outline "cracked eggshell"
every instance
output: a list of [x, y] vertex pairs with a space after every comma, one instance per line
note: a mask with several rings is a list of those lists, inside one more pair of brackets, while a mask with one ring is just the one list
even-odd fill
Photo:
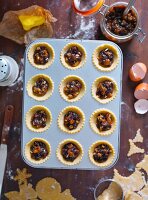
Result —
[[141, 100], [137, 100], [134, 105], [134, 106], [136, 113], [140, 114], [144, 114], [148, 112], [148, 100], [144, 99], [139, 99]]
[[129, 76], [132, 81], [137, 82], [143, 79], [145, 76], [147, 72], [147, 68], [145, 64], [141, 63], [137, 63], [135, 64], [130, 68], [129, 72]]
[[134, 92], [134, 95], [136, 99], [148, 99], [148, 83], [140, 83], [136, 88]]

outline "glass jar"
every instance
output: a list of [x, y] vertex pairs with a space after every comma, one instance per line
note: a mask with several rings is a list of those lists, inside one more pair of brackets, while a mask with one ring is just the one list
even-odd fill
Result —
[[135, 7], [133, 5], [132, 10], [133, 11], [137, 19], [137, 24], [133, 32], [127, 35], [122, 36], [116, 35], [107, 29], [106, 23], [105, 21], [105, 17], [110, 8], [114, 7], [115, 6], [124, 6], [126, 7], [128, 3], [124, 2], [117, 2], [113, 4], [112, 4], [109, 6], [104, 4], [103, 6], [104, 8], [105, 9], [99, 12], [103, 15], [102, 16], [100, 23], [100, 27], [102, 32], [105, 36], [107, 38], [110, 40], [115, 41], [113, 42], [121, 43], [126, 42], [130, 40], [135, 36], [137, 36], [139, 41], [141, 42], [145, 39], [146, 35], [143, 31], [139, 26], [139, 16], [137, 11]]
[[100, 182], [96, 185], [94, 192], [94, 199], [96, 200], [100, 199], [109, 200], [113, 199], [124, 200], [124, 196], [123, 189], [120, 184], [115, 181], [112, 179], [107, 179], [103, 180], [98, 181]]
[[[126, 42], [130, 40], [134, 37], [137, 36], [138, 40], [142, 43], [144, 40], [146, 36], [146, 35], [143, 30], [139, 27], [139, 15], [135, 7], [133, 6], [132, 5], [132, 10], [134, 13], [137, 19], [137, 24], [133, 32], [127, 35], [121, 36], [117, 35], [113, 33], [108, 29], [106, 24], [105, 19], [107, 13], [112, 7], [119, 6], [125, 6], [125, 7], [129, 4], [125, 2], [117, 2], [110, 5], [108, 5], [104, 4], [104, 0], [99, 0], [94, 4], [90, 3], [93, 1], [84, 1], [87, 3], [84, 7], [80, 6], [80, 2], [83, 0], [73, 0], [73, 7], [76, 13], [77, 13], [84, 16], [88, 16], [93, 14], [97, 12], [99, 12], [102, 16], [100, 23], [100, 27], [102, 32], [105, 36], [108, 39], [117, 43], [121, 43]], [[90, 9], [90, 4], [92, 4], [92, 6]], [[88, 7], [87, 5], [88, 3]]]

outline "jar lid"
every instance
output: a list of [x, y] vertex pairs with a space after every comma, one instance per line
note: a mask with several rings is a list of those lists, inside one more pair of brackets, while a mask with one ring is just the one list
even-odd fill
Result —
[[73, 7], [75, 12], [84, 16], [87, 16], [95, 13], [99, 11], [99, 10], [103, 5], [105, 1], [106, 0], [86, 0], [88, 1], [80, 0], [73, 0]]

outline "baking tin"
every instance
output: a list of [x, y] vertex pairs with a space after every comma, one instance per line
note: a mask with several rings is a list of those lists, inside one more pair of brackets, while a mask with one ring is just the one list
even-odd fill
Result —
[[[29, 45], [26, 49], [25, 56], [25, 65], [23, 99], [22, 126], [22, 141], [21, 145], [22, 151], [22, 156], [25, 162], [29, 165], [36, 168], [68, 169], [91, 170], [101, 170], [108, 169], [114, 166], [117, 161], [119, 156], [120, 138], [120, 119], [121, 107], [122, 75], [123, 57], [122, 52], [118, 45], [110, 41], [82, 40], [58, 39], [45, 39], [37, 39]], [[57, 121], [60, 112], [66, 107], [71, 105], [80, 107], [83, 111], [85, 115], [85, 122], [84, 126], [80, 132], [75, 134], [68, 134], [61, 131], [58, 126]], [[95, 48], [103, 44], [109, 44], [114, 45], [117, 49], [119, 53], [120, 57], [118, 65], [113, 71], [109, 72], [102, 72], [96, 69], [92, 62], [92, 55]], [[114, 112], [117, 118], [117, 126], [115, 130], [111, 135], [105, 136], [101, 136], [93, 132], [90, 126], [89, 121], [91, 115], [95, 110], [100, 108], [104, 108], [109, 109]], [[55, 59], [53, 63], [49, 68], [42, 70], [36, 68], [32, 66], [28, 60], [27, 56], [28, 50], [31, 44], [32, 45], [39, 42], [46, 42], [50, 44], [54, 48], [55, 54]], [[29, 130], [26, 125], [25, 120], [25, 116], [29, 109], [36, 105], [42, 105], [48, 107], [52, 114], [52, 123], [49, 129], [42, 133], [36, 133]], [[51, 77], [54, 83], [54, 90], [52, 96], [47, 100], [39, 102], [32, 98], [28, 96], [26, 86], [31, 77], [37, 74], [46, 74]], [[83, 158], [79, 164], [71, 166], [63, 165], [58, 159], [56, 155], [56, 151], [58, 146], [60, 142], [69, 138], [75, 139], [80, 142], [83, 148], [84, 152]], [[71, 103], [67, 102], [60, 96], [59, 89], [59, 85], [62, 79], [68, 75], [76, 75], [81, 77], [85, 81], [86, 87], [86, 93], [79, 101]], [[108, 76], [114, 79], [118, 86], [118, 92], [116, 98], [112, 101], [104, 105], [98, 102], [92, 97], [91, 90], [92, 84], [96, 78], [101, 76]], [[60, 59], [60, 54], [64, 46], [71, 42], [80, 43], [85, 49], [87, 54], [86, 62], [84, 66], [76, 70], [70, 70], [66, 68], [61, 64]], [[89, 148], [96, 140], [105, 140], [109, 142], [114, 146], [115, 150], [115, 156], [112, 164], [106, 167], [101, 168], [96, 166], [92, 164], [89, 158], [88, 153]], [[49, 159], [45, 162], [39, 165], [34, 164], [27, 160], [24, 153], [25, 146], [29, 141], [35, 137], [39, 137], [45, 139], [50, 143], [51, 147], [51, 154]]]

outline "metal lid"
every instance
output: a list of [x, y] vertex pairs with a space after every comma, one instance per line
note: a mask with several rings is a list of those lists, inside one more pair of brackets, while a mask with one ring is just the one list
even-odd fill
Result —
[[98, 12], [103, 5], [105, 1], [106, 0], [86, 0], [88, 1], [80, 0], [73, 0], [73, 7], [75, 12], [84, 16], [87, 16], [95, 13]]
[[4, 81], [8, 76], [10, 72], [10, 67], [6, 60], [4, 58], [0, 57], [0, 81]]

